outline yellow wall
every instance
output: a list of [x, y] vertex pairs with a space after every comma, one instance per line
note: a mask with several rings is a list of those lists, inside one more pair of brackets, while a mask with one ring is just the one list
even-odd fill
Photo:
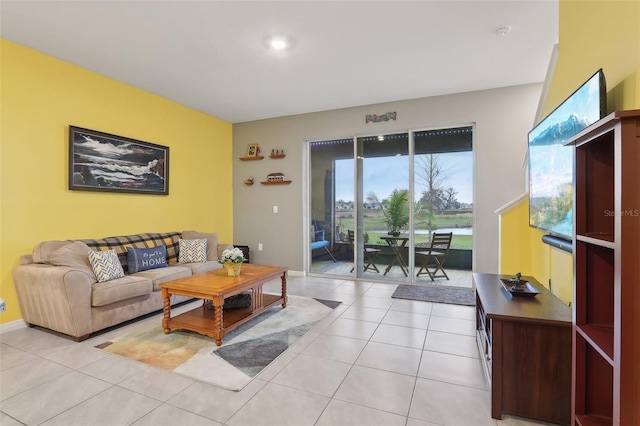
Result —
[[[607, 112], [619, 110], [640, 108], [640, 0], [612, 1], [590, 1], [560, 0], [558, 59], [543, 110], [545, 115], [553, 110], [599, 68], [603, 68], [607, 85]], [[528, 227], [528, 201], [526, 200], [501, 216], [501, 273], [512, 274], [522, 265], [529, 265], [531, 274], [547, 287], [550, 279], [553, 293], [568, 304], [572, 299], [572, 285], [573, 259], [571, 255], [541, 242], [542, 232]], [[514, 234], [528, 249], [514, 249]]]
[[[219, 233], [220, 242], [233, 242], [232, 189], [232, 128], [231, 124], [141, 90], [5, 40], [0, 40], [1, 140], [0, 178], [1, 190], [0, 250], [0, 295], [7, 301], [7, 311], [0, 316], [1, 324], [21, 318], [11, 274], [21, 255], [28, 254], [39, 241], [55, 239], [93, 238], [148, 232], [180, 231], [188, 229]], [[169, 196], [76, 191], [68, 190], [68, 125], [76, 126], [169, 146]]]
[[[499, 273], [509, 275], [514, 275], [519, 272], [526, 276], [534, 275], [532, 265], [534, 262], [530, 255], [531, 251], [530, 242], [532, 239], [531, 233], [540, 232], [532, 228], [522, 228], [521, 223], [528, 224], [529, 216], [529, 205], [527, 199], [523, 199], [504, 212], [500, 215], [500, 264]], [[520, 233], [514, 234], [511, 230], [516, 229]]]

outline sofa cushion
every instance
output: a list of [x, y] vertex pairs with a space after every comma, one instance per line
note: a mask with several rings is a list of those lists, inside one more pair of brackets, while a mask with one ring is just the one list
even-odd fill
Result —
[[189, 267], [193, 275], [203, 273], [222, 268], [222, 265], [216, 261], [206, 261], [208, 262], [196, 263], [190, 263], [182, 264], [180, 266]]
[[219, 257], [218, 256], [218, 233], [205, 233], [194, 231], [182, 231], [182, 238], [187, 240], [194, 239], [207, 239], [207, 260], [212, 261], [217, 261]]
[[146, 233], [124, 236], [108, 237], [96, 240], [88, 239], [80, 240], [96, 251], [112, 249], [116, 249], [121, 264], [126, 272], [128, 270], [127, 259], [127, 251], [129, 247], [142, 248], [150, 248], [162, 245], [166, 245], [167, 253], [166, 259], [168, 264], [174, 264], [178, 262], [179, 242], [181, 235], [179, 232], [170, 232], [166, 233]]
[[152, 292], [152, 281], [143, 277], [129, 275], [122, 278], [115, 279], [104, 283], [97, 283], [92, 285], [92, 306], [96, 307], [108, 305], [117, 302], [140, 296], [147, 295]]
[[44, 241], [37, 244], [34, 248], [32, 252], [33, 263], [49, 263], [49, 255], [57, 250], [62, 247], [71, 243], [70, 241]]
[[153, 269], [167, 267], [166, 256], [166, 246], [162, 245], [151, 248], [137, 248], [129, 247], [127, 253], [128, 273], [133, 274], [137, 272]]
[[89, 251], [88, 256], [94, 273], [99, 283], [110, 281], [119, 278], [124, 277], [124, 271], [120, 263], [115, 249], [104, 251]]
[[159, 285], [166, 282], [182, 278], [188, 277], [192, 275], [191, 269], [183, 265], [179, 266], [175, 265], [173, 266], [169, 266], [165, 268], [152, 269], [136, 273], [134, 276], [149, 279], [152, 283], [152, 287], [153, 291], [160, 291], [161, 289]]
[[196, 262], [207, 262], [207, 239], [199, 239], [189, 240], [181, 239], [179, 242], [179, 262], [180, 264]]
[[49, 263], [55, 266], [65, 266], [85, 272], [93, 281], [97, 281], [96, 277], [89, 259], [89, 253], [91, 250], [86, 244], [80, 241], [75, 241], [75, 242], [64, 245], [49, 255], [48, 258]]

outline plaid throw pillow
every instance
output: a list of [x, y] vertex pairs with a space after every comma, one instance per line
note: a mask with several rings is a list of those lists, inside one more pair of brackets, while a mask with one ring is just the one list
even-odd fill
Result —
[[179, 263], [202, 263], [207, 261], [207, 239], [197, 239], [187, 240], [181, 239], [179, 242]]
[[124, 277], [124, 271], [118, 257], [115, 248], [107, 251], [89, 251], [88, 256], [93, 270], [98, 282], [106, 282], [115, 279]]

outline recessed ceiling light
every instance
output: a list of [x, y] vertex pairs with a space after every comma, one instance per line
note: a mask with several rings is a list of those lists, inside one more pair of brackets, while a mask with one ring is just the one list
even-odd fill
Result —
[[495, 35], [499, 37], [505, 37], [510, 33], [511, 29], [511, 27], [509, 26], [504, 26], [495, 30]]
[[290, 48], [291, 42], [289, 38], [284, 36], [271, 36], [266, 39], [266, 44], [270, 49], [280, 51], [286, 50]]

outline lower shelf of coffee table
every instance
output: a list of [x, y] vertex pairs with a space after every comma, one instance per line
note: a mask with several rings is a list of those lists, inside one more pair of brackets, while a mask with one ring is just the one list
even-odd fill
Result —
[[[214, 309], [211, 301], [206, 301], [203, 305], [169, 319], [169, 327], [178, 329], [182, 328], [199, 332], [203, 330], [210, 331], [215, 330], [216, 326], [214, 318]], [[223, 329], [225, 334], [245, 322], [261, 313], [268, 308], [277, 304], [282, 304], [283, 298], [279, 295], [263, 294], [263, 307], [252, 312], [251, 307], [223, 310]]]

